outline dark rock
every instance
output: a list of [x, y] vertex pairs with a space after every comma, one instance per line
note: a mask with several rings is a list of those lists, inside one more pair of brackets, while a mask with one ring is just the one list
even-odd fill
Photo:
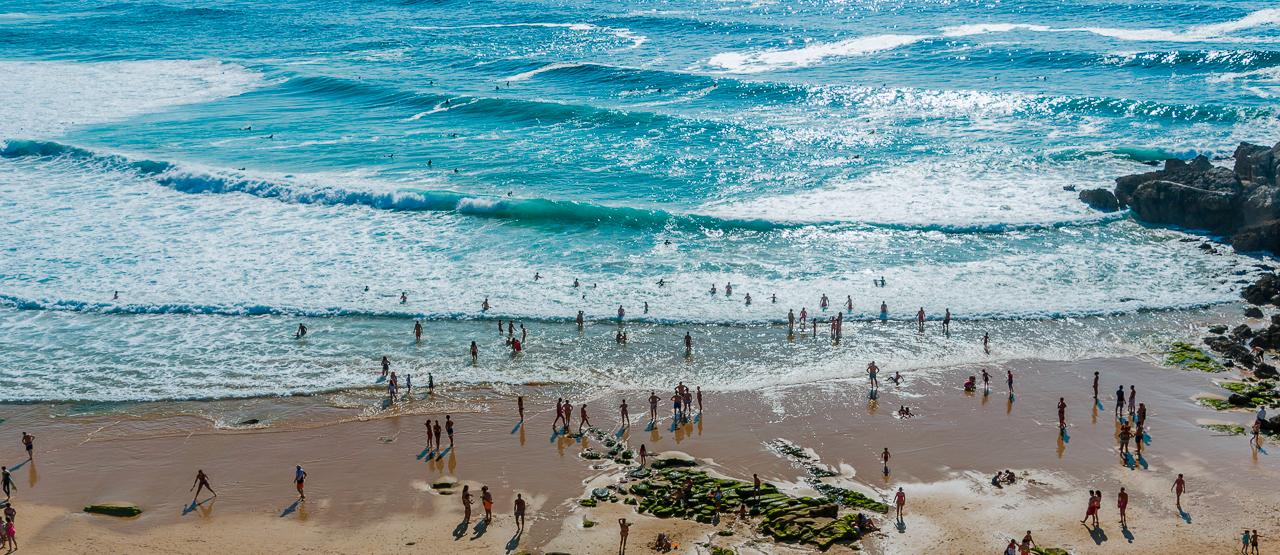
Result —
[[1231, 335], [1234, 340], [1243, 342], [1253, 336], [1253, 331], [1247, 324], [1241, 324], [1232, 330]]
[[1253, 371], [1254, 376], [1260, 379], [1280, 379], [1280, 372], [1278, 372], [1274, 366], [1265, 363], [1259, 362]]
[[1233, 359], [1225, 362], [1224, 366], [1231, 366], [1232, 360], [1250, 366], [1254, 364], [1254, 357], [1246, 347], [1239, 342], [1227, 337], [1219, 336], [1211, 336], [1204, 338], [1204, 342], [1213, 350]]
[[1262, 223], [1245, 227], [1239, 230], [1231, 237], [1230, 242], [1237, 252], [1280, 252], [1280, 220], [1272, 220]]
[[1274, 325], [1267, 328], [1257, 331], [1252, 339], [1248, 344], [1252, 347], [1257, 347], [1265, 350], [1280, 348], [1280, 326]]
[[1101, 188], [1079, 192], [1079, 199], [1095, 209], [1106, 212], [1112, 212], [1119, 209], [1119, 205], [1115, 195], [1110, 191]]
[[1228, 403], [1237, 406], [1242, 406], [1246, 405], [1250, 403], [1250, 399], [1248, 396], [1238, 393], [1232, 393], [1228, 399]]
[[1276, 415], [1262, 422], [1262, 429], [1273, 432], [1280, 431], [1280, 415]]
[[1280, 143], [1271, 148], [1242, 142], [1237, 148], [1234, 155], [1235, 161], [1234, 171], [1244, 181], [1266, 184], [1275, 184], [1278, 180], [1277, 171], [1280, 167]]
[[1265, 274], [1256, 282], [1252, 285], [1246, 287], [1242, 293], [1243, 298], [1250, 303], [1257, 305], [1276, 304], [1277, 297], [1280, 296], [1280, 277], [1273, 273]]
[[1212, 325], [1208, 328], [1210, 332], [1216, 334], [1223, 334], [1228, 330], [1228, 326], [1220, 324]]
[[1244, 312], [1244, 316], [1251, 318], [1260, 318], [1264, 317], [1262, 310], [1257, 307], [1251, 307], [1246, 308]]

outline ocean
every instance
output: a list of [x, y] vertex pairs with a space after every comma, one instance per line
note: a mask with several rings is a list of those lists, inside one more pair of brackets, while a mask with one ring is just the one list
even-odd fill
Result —
[[[854, 376], [873, 359], [888, 372], [1028, 358], [1059, 360], [1149, 352], [1230, 308], [1261, 261], [1223, 249], [1207, 255], [1183, 233], [1092, 210], [1072, 191], [1106, 186], [1166, 158], [1205, 155], [1224, 165], [1240, 140], [1273, 145], [1280, 137], [1280, 10], [1265, 2], [714, 1], [518, 2], [258, 0], [124, 3], [55, 2], [0, 7], [0, 301], [0, 389], [3, 400], [99, 403], [342, 394], [358, 406], [377, 406], [379, 359], [389, 355], [395, 371], [459, 388], [543, 384], [598, 388], [666, 388], [680, 378], [708, 389], [745, 389]], [[496, 320], [513, 320], [530, 331], [523, 355], [510, 357]], [[787, 310], [821, 317], [818, 333], [787, 332]], [[832, 342], [824, 323], [838, 311], [847, 319], [842, 342]], [[913, 328], [920, 307], [932, 320], [923, 335]], [[956, 322], [944, 336], [937, 321], [948, 308]], [[424, 341], [412, 340], [413, 321], [424, 322]], [[687, 358], [680, 340], [693, 334], [696, 348]], [[482, 349], [475, 365], [466, 352], [472, 340]]]

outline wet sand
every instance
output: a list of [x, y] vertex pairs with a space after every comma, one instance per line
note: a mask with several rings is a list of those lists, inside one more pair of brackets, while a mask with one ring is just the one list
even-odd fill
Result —
[[[1178, 553], [1221, 552], [1237, 545], [1242, 528], [1258, 529], [1266, 539], [1280, 532], [1270, 516], [1280, 495], [1275, 449], [1253, 452], [1246, 438], [1203, 429], [1203, 423], [1250, 423], [1250, 412], [1220, 413], [1193, 403], [1196, 395], [1224, 393], [1212, 381], [1228, 377], [1154, 366], [1135, 357], [1068, 362], [1021, 361], [988, 367], [993, 377], [990, 395], [963, 393], [959, 385], [980, 367], [907, 371], [901, 387], [886, 382], [894, 367], [886, 365], [877, 399], [871, 399], [866, 378], [705, 395], [706, 409], [693, 423], [671, 427], [669, 392], [659, 406], [660, 422], [647, 430], [648, 392], [626, 392], [634, 424], [629, 430], [617, 427], [619, 394], [589, 401], [594, 425], [651, 451], [679, 451], [730, 477], [749, 480], [753, 472], [789, 491], [810, 493], [803, 468], [766, 446], [780, 437], [809, 450], [840, 476], [831, 480], [887, 501], [898, 486], [908, 493], [906, 516], [898, 528], [890, 518], [876, 518], [886, 532], [864, 539], [862, 548], [873, 553], [995, 553], [1030, 529], [1040, 545], [1078, 553], [1147, 552]], [[631, 537], [636, 549], [661, 529], [685, 545], [706, 540], [715, 526], [637, 516], [622, 504], [585, 509], [575, 503], [590, 488], [615, 478], [617, 467], [599, 469], [577, 456], [584, 444], [551, 432], [551, 407], [559, 387], [518, 388], [526, 395], [527, 423], [517, 428], [514, 399], [495, 389], [439, 402], [457, 421], [456, 447], [439, 457], [424, 453], [423, 415], [361, 418], [308, 398], [278, 399], [306, 416], [288, 426], [242, 430], [219, 429], [198, 415], [155, 417], [151, 408], [73, 416], [65, 405], [6, 405], [4, 426], [14, 438], [0, 454], [14, 471], [20, 546], [41, 553], [81, 553], [92, 550], [141, 553], [278, 552], [302, 548], [319, 553], [377, 552], [596, 552], [616, 548], [616, 517], [640, 520]], [[1137, 384], [1138, 400], [1147, 404], [1150, 442], [1140, 459], [1127, 466], [1119, 457], [1112, 394], [1119, 384]], [[490, 527], [461, 527], [461, 497], [437, 494], [429, 484], [444, 480], [470, 484], [477, 497], [482, 483], [494, 490], [498, 520]], [[146, 511], [133, 520], [79, 513], [87, 503], [134, 503]], [[792, 551], [754, 539], [742, 528], [735, 537], [714, 539], [743, 553]], [[1080, 525], [1089, 488], [1105, 491], [1100, 531]], [[192, 507], [189, 490], [196, 469], [206, 470], [220, 496]], [[515, 538], [510, 506], [517, 491], [530, 500], [529, 531]], [[1128, 529], [1116, 525], [1115, 494], [1122, 485], [1131, 493]], [[295, 463], [308, 470], [308, 501], [297, 504], [291, 479]], [[23, 430], [37, 435], [37, 461], [25, 464], [17, 438]], [[1188, 475], [1182, 513], [1175, 509], [1169, 487], [1178, 472]], [[1008, 468], [1026, 479], [998, 490], [989, 484], [990, 475]], [[1066, 438], [1057, 433], [1057, 397], [1068, 401]], [[1102, 409], [1093, 404], [1090, 378], [1100, 370]], [[1003, 381], [1006, 368], [1015, 372], [1015, 396], [1010, 402]], [[887, 476], [877, 456], [886, 446], [893, 453]], [[918, 416], [901, 420], [893, 414], [904, 403]], [[583, 529], [584, 518], [601, 524]]]

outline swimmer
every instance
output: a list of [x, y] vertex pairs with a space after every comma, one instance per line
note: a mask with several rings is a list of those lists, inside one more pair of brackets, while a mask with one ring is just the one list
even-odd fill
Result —
[[745, 303], [747, 306], [751, 305], [752, 300], [750, 295], [748, 292], [745, 297]]
[[470, 347], [470, 354], [474, 364], [478, 359], [478, 347], [475, 341], [472, 341]]
[[827, 309], [829, 305], [829, 301], [827, 296], [824, 293], [821, 297], [820, 302], [820, 306], [823, 310]]
[[649, 306], [647, 302], [648, 301], [644, 302], [644, 312], [646, 315], [649, 311]]
[[662, 287], [665, 286], [665, 279], [660, 278], [660, 279], [657, 283], [658, 287]]
[[402, 304], [407, 303], [407, 292], [402, 292], [402, 294], [400, 298], [400, 303]]
[[118, 292], [119, 291], [115, 291], [113, 296], [113, 300], [117, 300], [119, 299]]
[[717, 289], [715, 285], [714, 284], [711, 286], [710, 293], [713, 296], [717, 294]]
[[307, 332], [307, 327], [303, 324], [299, 324], [299, 326], [295, 336], [295, 338], [301, 338], [306, 336]]
[[579, 282], [575, 277], [575, 279], [572, 286], [575, 288], [579, 287]]
[[414, 330], [415, 339], [420, 341], [422, 334], [422, 326], [420, 321], [415, 321]]
[[390, 367], [390, 363], [388, 357], [384, 356], [381, 362], [382, 373], [382, 377], [386, 377], [389, 375]]
[[692, 345], [692, 340], [691, 336], [689, 332], [687, 332], [684, 338], [684, 344], [686, 348], [687, 353], [691, 351]]
[[540, 278], [540, 274], [537, 272], [535, 272], [534, 280], [535, 282], [539, 280]]
[[917, 314], [917, 318], [920, 332], [924, 332], [925, 313], [922, 306]]
[[771, 299], [772, 303], [776, 304], [777, 298], [776, 299], [776, 294], [771, 295]]
[[732, 294], [732, 285], [728, 283], [727, 283], [725, 288], [725, 292], [726, 296], [731, 296]]
[[486, 297], [482, 304], [482, 311], [488, 311], [490, 307], [489, 302], [487, 297]]

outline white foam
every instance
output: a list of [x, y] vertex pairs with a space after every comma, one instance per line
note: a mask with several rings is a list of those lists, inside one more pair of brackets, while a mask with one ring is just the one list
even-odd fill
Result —
[[511, 76], [505, 79], [507, 81], [523, 81], [542, 73], [559, 69], [581, 67], [588, 64], [572, 62], [556, 62], [540, 68]]
[[971, 24], [969, 25], [950, 26], [939, 28], [945, 36], [966, 36], [999, 32], [1009, 32], [1017, 30], [1026, 30], [1038, 32], [1042, 32], [1051, 31], [1050, 27], [1040, 25], [1022, 24]]
[[164, 110], [173, 106], [206, 102], [243, 93], [261, 84], [263, 80], [260, 74], [237, 65], [208, 60], [157, 60], [144, 61], [77, 63], [73, 62], [26, 62], [0, 61], [0, 75], [6, 75], [0, 83], [0, 93], [6, 100], [0, 107], [0, 139], [41, 139], [59, 136], [72, 126], [97, 124]]
[[819, 63], [828, 58], [858, 56], [888, 50], [915, 43], [931, 37], [919, 35], [873, 35], [853, 38], [836, 42], [813, 42], [800, 49], [774, 49], [743, 52], [727, 52], [715, 55], [707, 63], [730, 73], [755, 73], [783, 69], [807, 67]]
[[486, 28], [512, 28], [523, 27], [562, 28], [577, 31], [598, 31], [608, 33], [618, 38], [633, 42], [631, 48], [638, 47], [648, 40], [645, 35], [639, 35], [625, 28], [602, 27], [587, 23], [514, 23], [512, 24], [483, 24], [456, 26], [412, 26], [411, 28], [421, 30], [452, 30]]

